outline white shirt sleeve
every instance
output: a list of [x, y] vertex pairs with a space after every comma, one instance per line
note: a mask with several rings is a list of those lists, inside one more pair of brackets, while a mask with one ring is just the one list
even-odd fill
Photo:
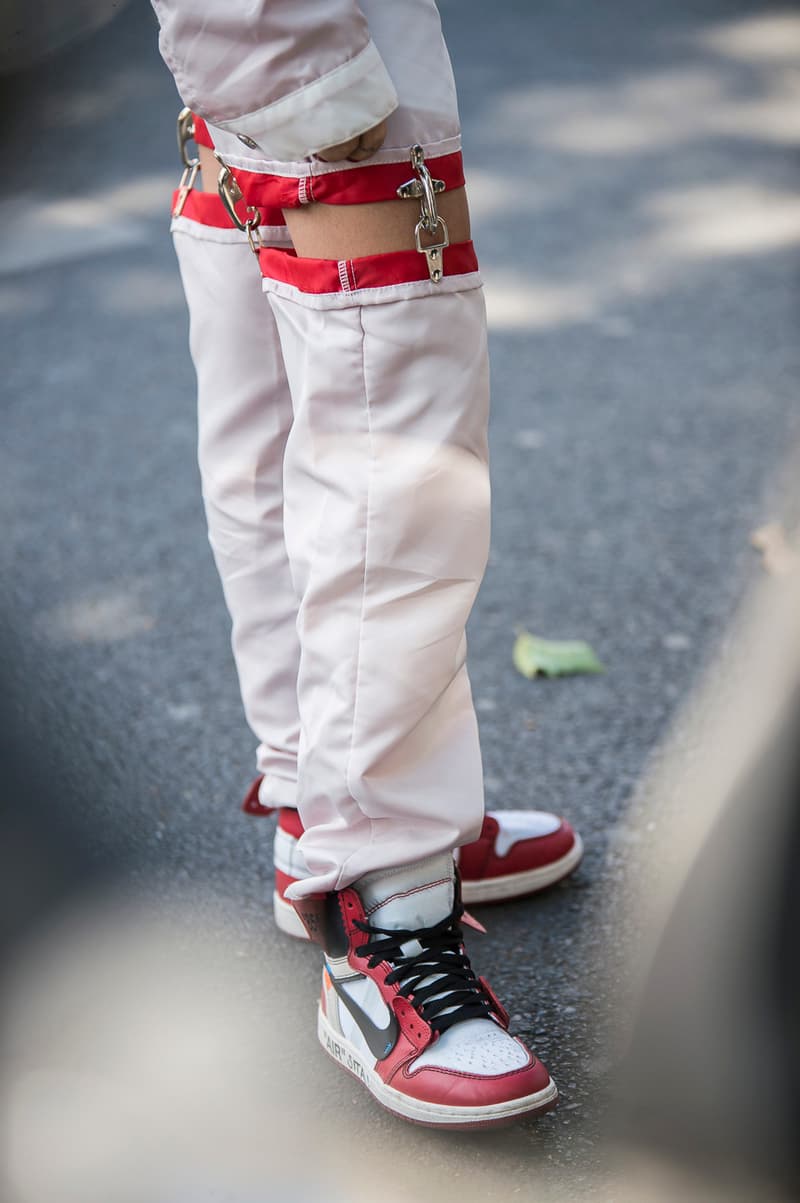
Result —
[[356, 136], [388, 117], [398, 105], [397, 92], [370, 34], [364, 14], [353, 0], [152, 0], [160, 25], [159, 47], [185, 104], [211, 124], [239, 137], [246, 146], [262, 151], [267, 159], [296, 161]]

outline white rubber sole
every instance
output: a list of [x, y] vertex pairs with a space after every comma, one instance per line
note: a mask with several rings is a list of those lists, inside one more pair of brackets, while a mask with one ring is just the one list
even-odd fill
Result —
[[462, 879], [462, 898], [465, 905], [469, 905], [505, 901], [526, 896], [548, 888], [563, 879], [576, 869], [582, 859], [584, 850], [581, 838], [576, 832], [573, 847], [560, 859], [540, 868], [476, 881], [467, 881]]
[[387, 1085], [373, 1069], [366, 1064], [361, 1053], [347, 1040], [335, 1031], [320, 1007], [318, 1013], [318, 1037], [325, 1051], [346, 1070], [367, 1088], [379, 1104], [392, 1113], [411, 1122], [432, 1127], [456, 1129], [497, 1126], [505, 1124], [520, 1116], [542, 1113], [555, 1107], [558, 1097], [557, 1085], [551, 1080], [546, 1088], [534, 1094], [492, 1105], [477, 1107], [455, 1107], [411, 1098]]
[[[583, 844], [580, 836], [576, 834], [573, 846], [565, 856], [546, 866], [523, 873], [516, 873], [478, 881], [462, 881], [462, 896], [465, 906], [506, 901], [535, 893], [554, 885], [575, 870], [583, 856]], [[293, 906], [275, 890], [273, 894], [273, 907], [276, 926], [287, 935], [299, 939], [308, 939], [306, 931]]]

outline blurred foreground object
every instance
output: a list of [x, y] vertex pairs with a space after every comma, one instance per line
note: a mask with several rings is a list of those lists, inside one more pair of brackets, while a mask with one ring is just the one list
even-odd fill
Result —
[[33, 4], [24, 0], [5, 0], [0, 7], [0, 74], [6, 74], [26, 68], [52, 55], [103, 26], [125, 7], [127, 0], [42, 0]]
[[797, 551], [792, 549], [781, 523], [773, 522], [763, 525], [751, 533], [750, 540], [752, 546], [761, 553], [764, 569], [772, 575], [785, 575], [797, 567], [800, 562]]
[[[637, 859], [633, 891], [652, 920], [639, 951], [641, 991], [620, 1090], [617, 1128], [623, 1141], [624, 1185], [620, 1198], [640, 1203], [677, 1197], [707, 1200], [794, 1200], [800, 1196], [800, 958], [800, 569], [794, 549], [794, 563], [784, 574], [761, 582], [726, 638], [722, 655], [707, 683], [681, 717], [665, 755], [642, 790], [645, 815], [658, 821], [651, 856]], [[642, 1155], [639, 1175], [632, 1166], [631, 1149]]]
[[[62, 912], [15, 961], [7, 986], [2, 1040], [4, 1075], [0, 1088], [6, 1173], [2, 1203], [210, 1203], [275, 1203], [288, 1197], [303, 1203], [325, 1198], [337, 1203], [342, 1197], [331, 1179], [344, 1180], [343, 1152], [334, 1146], [339, 1127], [305, 1105], [316, 1060], [299, 1055], [305, 1002], [275, 991], [266, 968], [247, 956], [237, 937], [237, 917], [206, 892], [188, 896], [178, 906], [122, 892], [95, 897]], [[298, 1163], [296, 1136], [301, 1115], [306, 1154]]]

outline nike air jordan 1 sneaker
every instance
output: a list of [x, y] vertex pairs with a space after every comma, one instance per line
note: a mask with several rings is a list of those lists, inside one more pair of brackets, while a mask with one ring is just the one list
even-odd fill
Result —
[[[455, 852], [461, 876], [463, 901], [466, 906], [513, 900], [546, 889], [572, 873], [580, 863], [583, 853], [582, 839], [566, 821], [553, 814], [540, 811], [497, 811], [486, 814], [478, 839]], [[306, 934], [291, 903], [285, 897], [286, 890], [297, 880], [308, 876], [308, 871], [297, 845], [304, 829], [296, 809], [279, 808], [274, 844], [275, 884], [273, 903], [277, 926], [288, 934], [301, 938]], [[274, 811], [259, 800], [260, 777], [250, 787], [242, 808], [247, 814], [268, 815]]]
[[293, 904], [310, 937], [322, 946], [325, 956], [318, 1016], [318, 1036], [327, 1054], [363, 1084], [388, 1111], [413, 1122], [446, 1130], [497, 1126], [550, 1110], [557, 1103], [558, 1091], [546, 1068], [522, 1042], [508, 1033], [508, 1015], [485, 980], [474, 973], [464, 947], [461, 919], [468, 920], [461, 905], [452, 855], [444, 854], [402, 868], [368, 874], [348, 889], [302, 899]]

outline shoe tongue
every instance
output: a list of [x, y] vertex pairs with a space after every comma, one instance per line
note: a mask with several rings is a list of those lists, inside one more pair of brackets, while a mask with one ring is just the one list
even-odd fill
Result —
[[415, 929], [433, 926], [451, 914], [454, 904], [455, 891], [453, 858], [449, 852], [401, 868], [371, 873], [360, 879], [355, 885], [370, 924], [385, 929]]

